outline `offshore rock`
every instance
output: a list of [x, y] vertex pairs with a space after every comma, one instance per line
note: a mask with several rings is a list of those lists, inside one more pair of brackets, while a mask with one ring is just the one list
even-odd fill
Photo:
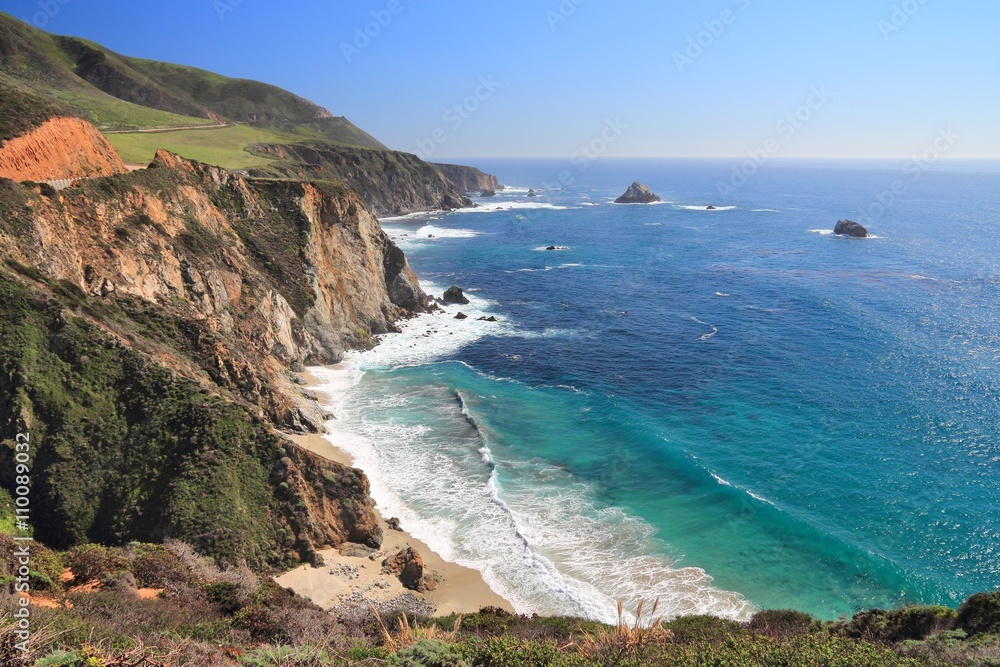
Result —
[[860, 224], [854, 221], [844, 219], [839, 221], [836, 225], [834, 231], [835, 234], [857, 238], [868, 238], [869, 234], [868, 230]]
[[456, 286], [452, 286], [443, 294], [443, 300], [445, 304], [459, 304], [466, 305], [471, 302], [465, 297], [462, 289]]
[[621, 197], [615, 200], [615, 204], [629, 204], [638, 203], [645, 204], [662, 201], [660, 197], [650, 191], [648, 187], [638, 182], [634, 182]]

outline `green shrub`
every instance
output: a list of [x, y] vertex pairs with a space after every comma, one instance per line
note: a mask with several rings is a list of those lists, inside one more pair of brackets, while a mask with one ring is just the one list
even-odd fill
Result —
[[94, 579], [98, 579], [103, 575], [116, 573], [120, 571], [130, 571], [130, 564], [122, 549], [92, 544], [84, 544], [70, 550], [66, 558], [66, 566], [72, 571], [75, 582], [86, 582]]
[[1000, 634], [1000, 590], [987, 593], [980, 593], [972, 596], [961, 605], [957, 617], [957, 626], [963, 630], [970, 636], [982, 634]]
[[741, 631], [742, 627], [738, 622], [710, 616], [689, 616], [678, 618], [664, 626], [673, 633], [674, 639], [677, 643], [721, 642]]
[[[474, 631], [486, 635], [493, 635], [505, 633], [511, 626], [518, 624], [519, 620], [518, 616], [498, 607], [484, 607], [480, 611], [462, 617], [461, 628], [466, 631]], [[455, 617], [451, 617], [451, 620], [441, 619], [447, 624], [446, 628], [454, 625]]]
[[410, 647], [402, 650], [388, 660], [386, 664], [402, 667], [471, 667], [459, 648], [439, 641], [429, 640], [422, 640]]
[[203, 588], [207, 599], [223, 613], [227, 615], [232, 615], [244, 607], [244, 598], [243, 593], [239, 586], [233, 583], [225, 581], [205, 584]]
[[556, 644], [547, 642], [531, 642], [507, 635], [503, 635], [473, 644], [470, 648], [470, 657], [475, 667], [572, 667], [592, 664], [581, 657], [560, 649]]
[[909, 640], [922, 640], [933, 634], [953, 629], [957, 612], [949, 608], [941, 606], [914, 606], [891, 611], [874, 609], [858, 613], [845, 625], [840, 628], [841, 634], [853, 638], [882, 644], [903, 642]]
[[754, 615], [749, 624], [749, 629], [754, 632], [776, 638], [785, 638], [808, 634], [816, 630], [821, 625], [808, 614], [791, 610], [765, 610]]
[[152, 588], [172, 588], [182, 584], [189, 583], [192, 577], [179, 558], [161, 545], [141, 545], [132, 547], [135, 555], [132, 567], [138, 586]]
[[40, 658], [34, 663], [35, 667], [75, 667], [81, 663], [81, 660], [76, 652], [70, 651], [69, 652], [60, 650], [49, 654], [47, 656]]

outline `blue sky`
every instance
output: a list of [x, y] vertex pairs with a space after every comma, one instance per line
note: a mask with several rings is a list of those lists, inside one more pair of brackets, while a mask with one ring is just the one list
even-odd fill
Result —
[[344, 115], [391, 147], [434, 157], [537, 156], [568, 157], [588, 146], [608, 156], [742, 156], [761, 149], [780, 157], [909, 157], [931, 148], [942, 130], [951, 134], [948, 157], [1000, 157], [1000, 39], [1000, 3], [995, 0], [576, 0], [352, 0], [4, 0], [1, 9], [55, 33], [85, 36], [121, 53], [180, 63], [279, 85]]

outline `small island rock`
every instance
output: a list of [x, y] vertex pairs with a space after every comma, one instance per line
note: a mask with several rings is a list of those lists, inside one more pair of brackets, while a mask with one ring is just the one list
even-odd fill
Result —
[[536, 192], [532, 189], [529, 189], [529, 191], [527, 195], [527, 197], [531, 198], [536, 197], [538, 196]]
[[865, 227], [854, 221], [844, 219], [837, 222], [834, 233], [838, 235], [844, 235], [856, 238], [869, 238], [869, 233]]
[[483, 190], [480, 194], [481, 197], [495, 197], [497, 193], [496, 192], [495, 190]]
[[660, 197], [650, 191], [648, 187], [638, 182], [634, 182], [621, 197], [615, 200], [615, 204], [646, 203], [652, 203], [661, 201]]

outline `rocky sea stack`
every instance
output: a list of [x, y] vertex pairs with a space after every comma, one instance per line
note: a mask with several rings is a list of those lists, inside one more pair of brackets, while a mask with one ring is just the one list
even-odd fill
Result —
[[615, 204], [632, 204], [636, 203], [645, 204], [662, 201], [660, 197], [650, 191], [648, 187], [638, 182], [634, 182], [621, 197], [615, 200]]
[[452, 286], [447, 290], [446, 290], [443, 296], [443, 302], [446, 304], [460, 304], [465, 305], [471, 302], [465, 297], [462, 289], [456, 286]]
[[860, 224], [854, 221], [844, 219], [839, 221], [835, 226], [834, 233], [838, 235], [847, 236], [855, 238], [868, 238], [870, 235], [867, 229]]

